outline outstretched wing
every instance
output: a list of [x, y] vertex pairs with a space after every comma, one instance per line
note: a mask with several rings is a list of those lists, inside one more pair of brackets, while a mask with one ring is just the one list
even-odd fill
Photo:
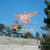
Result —
[[19, 19], [20, 19], [21, 15], [22, 14], [14, 14], [13, 16]]
[[32, 17], [38, 12], [31, 12], [27, 14], [28, 16], [28, 20], [31, 16]]

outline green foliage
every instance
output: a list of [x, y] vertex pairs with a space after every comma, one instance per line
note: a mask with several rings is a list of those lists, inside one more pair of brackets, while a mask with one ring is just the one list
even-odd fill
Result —
[[33, 38], [33, 34], [30, 33], [32, 32], [27, 32], [25, 36], [25, 38]]
[[12, 29], [11, 32], [11, 33], [13, 36], [14, 37], [18, 37], [17, 34], [18, 36], [18, 31], [17, 33], [16, 29]]
[[5, 29], [5, 25], [1, 24], [0, 25], [0, 31], [4, 31], [2, 30]]
[[44, 50], [50, 50], [50, 35], [47, 35], [43, 34], [43, 41], [41, 42], [42, 46], [46, 49]]
[[39, 39], [40, 39], [39, 34], [40, 33], [36, 32], [36, 38]]
[[41, 27], [41, 29], [44, 29], [44, 27]]
[[45, 1], [46, 5], [50, 5], [50, 1], [46, 0]]
[[45, 26], [49, 28], [50, 28], [50, 1], [46, 0], [45, 1], [45, 2], [47, 6], [48, 7], [44, 9], [45, 14], [47, 15], [47, 20], [45, 17], [44, 19], [44, 23], [48, 24]]
[[[44, 18], [44, 23], [46, 24], [45, 27], [40, 27], [45, 30], [46, 30], [50, 29], [50, 1], [46, 0], [45, 1], [45, 2], [47, 6], [48, 7], [44, 9], [44, 11], [47, 16], [47, 18]], [[50, 50], [50, 35], [49, 35], [43, 34], [43, 38], [41, 43], [42, 47], [46, 48], [44, 49], [46, 50]], [[50, 32], [48, 33], [50, 34]]]
[[18, 24], [17, 20], [16, 23]]
[[20, 35], [21, 38], [24, 38], [24, 36], [22, 32]]
[[0, 33], [1, 31], [0, 35], [3, 36], [3, 30], [5, 29], [5, 25], [4, 24], [0, 24]]
[[16, 27], [20, 30], [22, 27], [20, 26]]
[[47, 16], [47, 18], [44, 18], [44, 23], [47, 25], [44, 27], [40, 27], [43, 29], [48, 30], [46, 29], [50, 28], [50, 1], [46, 0], [45, 1], [45, 2], [47, 6], [48, 7], [44, 9], [44, 11]]
[[11, 36], [11, 31], [9, 27], [6, 27], [5, 37], [6, 36], [12, 37]]
[[11, 32], [11, 33], [13, 36], [14, 37], [19, 37], [20, 35], [21, 34], [17, 32], [21, 30], [20, 29], [23, 27], [19, 26], [17, 28], [18, 30], [16, 32], [16, 29], [12, 29]]

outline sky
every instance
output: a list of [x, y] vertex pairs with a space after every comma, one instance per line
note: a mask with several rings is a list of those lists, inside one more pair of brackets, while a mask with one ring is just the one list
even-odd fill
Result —
[[[20, 23], [19, 19], [16, 18], [14, 17], [13, 14], [20, 14], [23, 13], [25, 11], [26, 13], [29, 13], [29, 12], [36, 12], [37, 11], [37, 14], [31, 18], [30, 18], [30, 22], [28, 24], [30, 23], [37, 23], [36, 25], [28, 25], [26, 26], [26, 29], [30, 29], [33, 28], [34, 30], [33, 32], [29, 31], [28, 32], [30, 32], [35, 35], [35, 36], [36, 32], [39, 32], [40, 33], [40, 36], [45, 31], [40, 28], [41, 27], [46, 25], [44, 24], [43, 20], [44, 20], [44, 17], [46, 17], [45, 13], [44, 13], [44, 8], [46, 8], [46, 5], [45, 2], [44, 2], [45, 0], [0, 0], [0, 24], [4, 24], [5, 26], [9, 26], [9, 28], [11, 23], [14, 23], [15, 21], [18, 21], [19, 23], [19, 25], [23, 23]], [[22, 26], [23, 28], [22, 29], [25, 28]], [[23, 32], [23, 31], [20, 31], [20, 32]], [[27, 32], [27, 31], [26, 32]]]

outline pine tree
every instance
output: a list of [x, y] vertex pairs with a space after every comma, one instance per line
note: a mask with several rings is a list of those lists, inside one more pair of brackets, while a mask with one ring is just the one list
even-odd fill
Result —
[[40, 39], [39, 34], [40, 33], [36, 32], [36, 38], [39, 39]]
[[7, 26], [6, 29], [5, 36], [11, 37], [11, 32], [10, 27]]
[[48, 7], [44, 9], [44, 11], [47, 16], [47, 18], [44, 18], [44, 23], [48, 24], [46, 26], [46, 28], [50, 28], [50, 1], [46, 0], [45, 2], [47, 6]]
[[30, 32], [26, 32], [25, 38], [33, 38], [33, 34]]
[[[47, 6], [48, 7], [44, 9], [44, 11], [47, 16], [47, 18], [44, 18], [44, 23], [47, 25], [44, 27], [40, 27], [45, 30], [46, 30], [50, 29], [50, 1], [46, 0], [45, 1], [45, 2]], [[43, 48], [44, 46], [45, 50], [50, 50], [50, 35], [48, 35], [47, 36], [48, 32], [47, 34], [43, 34], [42, 46]], [[49, 33], [49, 34], [50, 34], [50, 31]]]
[[5, 25], [4, 24], [0, 24], [0, 33], [1, 31], [0, 35], [3, 36], [3, 32], [5, 32], [3, 30], [5, 29]]

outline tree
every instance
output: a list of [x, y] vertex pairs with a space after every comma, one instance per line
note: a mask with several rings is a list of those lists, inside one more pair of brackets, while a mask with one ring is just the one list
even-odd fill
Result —
[[[47, 25], [44, 27], [40, 27], [45, 30], [46, 30], [50, 29], [50, 1], [46, 0], [45, 1], [45, 2], [47, 6], [48, 7], [44, 9], [44, 11], [47, 16], [47, 18], [44, 18], [44, 23]], [[50, 50], [50, 35], [48, 35], [47, 36], [48, 32], [47, 34], [43, 34], [43, 39], [41, 43], [43, 48], [44, 46], [45, 50]], [[49, 34], [50, 34], [50, 31], [49, 33]]]
[[45, 2], [47, 6], [48, 7], [44, 9], [44, 11], [47, 16], [47, 18], [44, 18], [44, 21], [46, 24], [45, 28], [50, 28], [50, 1], [46, 0]]
[[45, 50], [50, 50], [50, 36], [48, 35], [43, 34], [43, 41], [41, 42], [42, 46], [42, 48], [43, 46]]
[[39, 34], [40, 33], [36, 32], [36, 38], [39, 39], [40, 39]]
[[33, 38], [33, 34], [30, 33], [32, 32], [27, 32], [25, 36], [25, 38]]
[[4, 24], [0, 24], [0, 28], [1, 36], [3, 36], [3, 30], [5, 29], [5, 25]]
[[7, 25], [6, 29], [5, 36], [7, 36], [11, 37], [11, 31], [9, 27]]
[[20, 33], [20, 37], [23, 38], [24, 38], [24, 37], [23, 33]]
[[19, 37], [20, 35], [20, 33], [18, 33], [22, 27], [20, 26], [19, 25], [16, 29], [12, 29], [11, 32], [14, 38], [15, 37]]
[[18, 37], [19, 36], [18, 31], [15, 30], [17, 29], [13, 29], [12, 28], [11, 33], [13, 36], [14, 37]]

